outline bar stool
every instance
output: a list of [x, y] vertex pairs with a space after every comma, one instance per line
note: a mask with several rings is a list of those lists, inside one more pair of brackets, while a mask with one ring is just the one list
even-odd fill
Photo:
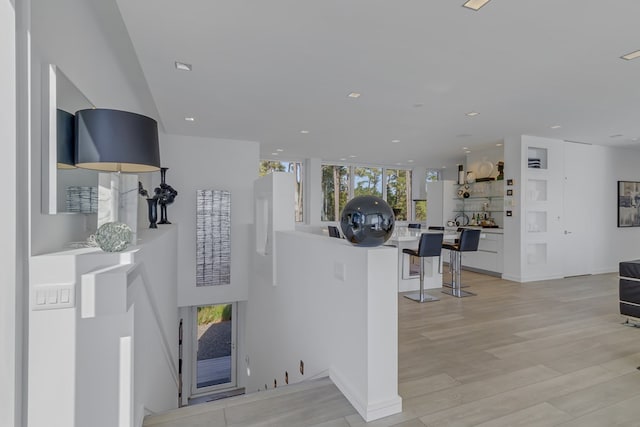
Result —
[[444, 243], [441, 248], [450, 250], [450, 265], [452, 276], [450, 285], [451, 289], [443, 289], [442, 292], [459, 298], [475, 295], [474, 293], [468, 292], [461, 290], [461, 270], [462, 252], [473, 251], [477, 251], [481, 232], [479, 229], [463, 229], [460, 234], [459, 243]]
[[405, 297], [418, 302], [438, 301], [439, 298], [429, 295], [424, 292], [424, 258], [429, 257], [438, 257], [438, 263], [440, 263], [440, 256], [442, 248], [443, 234], [439, 233], [423, 233], [420, 238], [419, 245], [417, 250], [411, 249], [403, 249], [402, 253], [414, 256], [420, 257], [420, 288], [419, 292], [405, 295]]
[[[443, 287], [451, 288], [454, 286], [450, 283], [443, 283]], [[450, 254], [449, 271], [452, 272], [453, 270], [453, 266], [451, 262], [451, 256]], [[462, 227], [458, 227], [456, 230], [457, 233], [460, 233], [466, 228]], [[457, 239], [456, 237], [453, 242], [454, 244], [458, 244], [460, 243], [460, 239], [459, 235]], [[461, 289], [467, 287], [467, 285], [460, 285]], [[448, 243], [452, 243], [450, 242], [445, 242]]]

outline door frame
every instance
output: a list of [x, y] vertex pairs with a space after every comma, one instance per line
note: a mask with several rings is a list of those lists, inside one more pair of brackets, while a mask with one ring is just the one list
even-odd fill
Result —
[[[192, 341], [190, 361], [191, 365], [191, 377], [190, 398], [212, 393], [217, 391], [236, 388], [237, 386], [237, 326], [238, 310], [236, 301], [231, 303], [208, 304], [204, 305], [192, 306], [190, 310], [191, 314], [191, 326], [192, 332], [191, 337]], [[200, 307], [220, 305], [225, 305], [231, 304], [232, 308], [231, 325], [231, 378], [230, 382], [204, 387], [198, 388], [197, 383], [197, 364], [198, 342], [197, 308]]]

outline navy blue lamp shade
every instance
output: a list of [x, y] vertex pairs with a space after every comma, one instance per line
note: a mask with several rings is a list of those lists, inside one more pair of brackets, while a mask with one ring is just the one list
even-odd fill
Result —
[[160, 169], [160, 160], [157, 122], [153, 119], [136, 113], [107, 109], [84, 109], [76, 112], [75, 128], [76, 140], [76, 166], [82, 168], [114, 172], [128, 172], [132, 173], [156, 171]]
[[57, 109], [57, 119], [56, 123], [57, 129], [56, 134], [57, 156], [57, 169], [71, 169], [75, 168], [75, 120], [74, 115], [60, 109]]

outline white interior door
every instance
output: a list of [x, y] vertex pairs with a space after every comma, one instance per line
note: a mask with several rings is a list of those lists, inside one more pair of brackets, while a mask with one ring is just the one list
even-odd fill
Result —
[[593, 154], [592, 145], [564, 142], [564, 175], [563, 198], [562, 242], [564, 260], [563, 265], [565, 277], [570, 276], [583, 275], [591, 273], [589, 266], [591, 261], [593, 241], [590, 237], [589, 229], [590, 225], [589, 206], [596, 201], [591, 198], [591, 192], [593, 188], [593, 177], [592, 168], [594, 163], [592, 158]]

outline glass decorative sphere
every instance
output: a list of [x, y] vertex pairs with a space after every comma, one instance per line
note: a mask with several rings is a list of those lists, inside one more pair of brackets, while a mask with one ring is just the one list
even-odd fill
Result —
[[349, 201], [345, 206], [341, 213], [340, 224], [342, 232], [346, 239], [353, 244], [359, 246], [372, 247], [384, 244], [392, 235], [395, 223], [395, 217], [393, 211], [386, 201], [376, 196], [358, 196]]
[[120, 252], [127, 248], [132, 239], [132, 230], [127, 224], [116, 222], [109, 222], [100, 226], [97, 231], [95, 237], [96, 242], [100, 248], [106, 252]]

